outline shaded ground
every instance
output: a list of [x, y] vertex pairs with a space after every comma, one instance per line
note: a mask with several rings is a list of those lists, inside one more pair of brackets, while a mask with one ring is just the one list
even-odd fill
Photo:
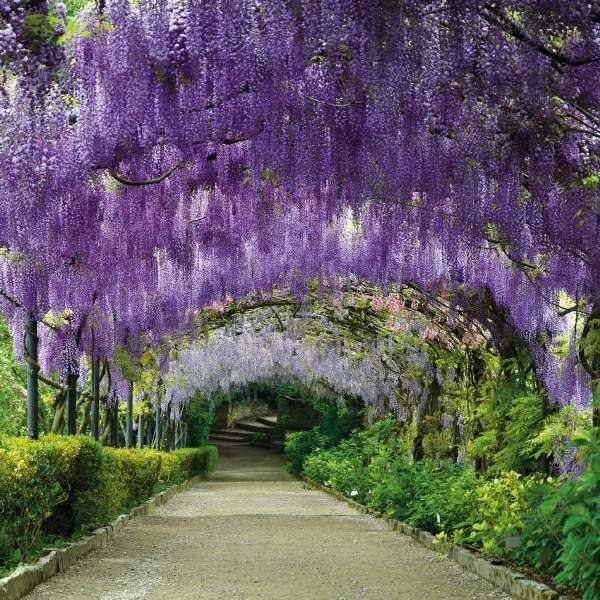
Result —
[[88, 556], [67, 572], [38, 587], [28, 598], [34, 600], [88, 599], [92, 600], [182, 599], [246, 600], [257, 599], [355, 600], [396, 599], [458, 600], [505, 599], [509, 597], [447, 559], [425, 549], [409, 538], [389, 530], [381, 520], [361, 514], [324, 493], [307, 489], [283, 470], [281, 458], [265, 450], [248, 447], [225, 447], [221, 450], [220, 469], [212, 478], [175, 497], [152, 514], [135, 520], [109, 546]]

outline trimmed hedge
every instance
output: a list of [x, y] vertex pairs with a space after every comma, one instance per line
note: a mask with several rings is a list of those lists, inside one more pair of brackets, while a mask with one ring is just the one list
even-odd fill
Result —
[[189, 478], [197, 474], [210, 473], [216, 469], [218, 458], [218, 451], [216, 446], [208, 445], [199, 450], [194, 448], [184, 448], [175, 450], [170, 453], [178, 458], [184, 473], [185, 479]]
[[114, 517], [151, 496], [156, 490], [214, 470], [218, 452], [214, 446], [182, 449], [167, 453], [146, 449], [119, 449], [107, 448], [85, 436], [63, 436], [49, 435], [36, 442], [23, 437], [0, 440], [0, 572], [33, 555], [53, 539], [70, 537], [106, 524]]

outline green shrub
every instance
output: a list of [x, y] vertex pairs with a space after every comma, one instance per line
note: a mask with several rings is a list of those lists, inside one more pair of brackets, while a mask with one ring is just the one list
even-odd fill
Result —
[[10, 439], [5, 441], [5, 447], [0, 449], [0, 498], [2, 518], [0, 530], [0, 559], [4, 562], [10, 561], [18, 562], [33, 548], [38, 539], [43, 525], [52, 515], [55, 509], [68, 498], [68, 490], [61, 485], [71, 467], [77, 453], [64, 452], [61, 456], [56, 445], [35, 442], [25, 439]]
[[186, 409], [189, 426], [189, 435], [188, 442], [191, 447], [203, 447], [207, 444], [210, 433], [213, 426], [215, 415], [214, 406], [199, 394], [196, 394], [188, 403]]
[[137, 504], [147, 498], [152, 492], [160, 478], [163, 453], [150, 449], [130, 449], [120, 448], [112, 450], [120, 459], [124, 477], [123, 484], [127, 486], [128, 505]]
[[472, 468], [466, 466], [446, 464], [436, 469], [431, 462], [423, 462], [413, 465], [414, 473], [414, 497], [409, 501], [408, 508], [407, 521], [413, 525], [427, 530], [433, 533], [446, 532], [458, 532], [463, 529], [471, 527], [470, 516], [474, 510], [474, 504], [473, 494], [478, 488], [480, 481]]
[[169, 454], [150, 450], [105, 448], [88, 437], [82, 436], [67, 437], [48, 435], [37, 441], [21, 438], [5, 438], [0, 443], [0, 572], [31, 556], [44, 545], [59, 537], [67, 537], [104, 525], [120, 513], [145, 500], [153, 493], [159, 480], [163, 483], [178, 483], [191, 476], [208, 472], [216, 466], [217, 450], [214, 446], [176, 450]]
[[175, 484], [180, 484], [187, 478], [182, 463], [179, 458], [173, 451], [169, 453], [161, 453], [161, 460], [158, 480], [162, 483]]
[[575, 479], [558, 481], [540, 474], [523, 476], [513, 471], [497, 472], [493, 479], [478, 476], [472, 467], [448, 463], [436, 464], [428, 460], [413, 463], [410, 457], [409, 444], [395, 421], [385, 419], [351, 435], [334, 447], [327, 447], [318, 428], [298, 434], [292, 434], [287, 437], [286, 455], [291, 466], [297, 470], [302, 469], [307, 476], [393, 517], [458, 543], [467, 543], [482, 549], [486, 554], [533, 567], [583, 591], [585, 600], [600, 598], [600, 436], [596, 433], [579, 440], [580, 454], [590, 459], [584, 475]]
[[305, 475], [309, 478], [325, 485], [329, 484], [331, 469], [335, 460], [335, 454], [328, 450], [321, 450], [317, 448], [313, 453], [306, 455], [303, 470]]
[[199, 461], [200, 459], [200, 470], [196, 474], [200, 474], [205, 475], [210, 473], [216, 470], [218, 463], [218, 450], [216, 446], [210, 444], [198, 449], [200, 452]]
[[329, 438], [322, 434], [317, 426], [312, 429], [305, 431], [290, 433], [286, 434], [285, 449], [285, 454], [289, 467], [292, 472], [298, 473], [302, 471], [305, 458], [318, 448], [329, 446]]
[[335, 445], [349, 436], [353, 430], [362, 425], [362, 412], [350, 401], [340, 402], [334, 399], [317, 397], [311, 399], [310, 402], [313, 407], [319, 414], [319, 429], [330, 441], [331, 445]]
[[43, 438], [42, 443], [53, 446], [60, 450], [59, 456], [64, 456], [69, 451], [75, 455], [68, 471], [62, 470], [63, 476], [60, 481], [61, 487], [68, 492], [68, 497], [58, 506], [44, 526], [44, 532], [59, 535], [70, 535], [76, 532], [96, 527], [108, 521], [125, 501], [125, 491], [120, 482], [122, 480], [121, 463], [97, 442], [85, 436], [65, 437], [50, 435]]
[[218, 457], [218, 451], [216, 446], [208, 445], [201, 448], [185, 448], [172, 451], [170, 454], [177, 457], [181, 465], [186, 480], [197, 475], [205, 475], [215, 470], [217, 465]]
[[551, 512], [566, 512], [563, 530], [564, 539], [559, 559], [560, 567], [558, 582], [574, 585], [584, 591], [583, 600], [594, 600], [600, 597], [600, 432], [593, 431], [574, 440], [574, 446], [579, 447], [588, 457], [587, 469], [580, 477], [564, 484], [554, 498], [547, 503], [546, 509]]
[[304, 466], [307, 476], [329, 487], [342, 492], [358, 501], [363, 502], [367, 498], [369, 483], [365, 467], [358, 456], [349, 448], [342, 443], [338, 448], [331, 450], [314, 453], [306, 458]]
[[373, 508], [401, 520], [406, 520], [409, 513], [410, 502], [415, 493], [414, 482], [414, 469], [413, 465], [404, 460], [387, 461], [388, 476], [381, 477], [374, 483], [369, 504]]
[[471, 526], [471, 531], [467, 538], [471, 543], [482, 548], [488, 554], [492, 556], [506, 556], [510, 554], [506, 539], [518, 537], [525, 526], [525, 515], [529, 508], [527, 504], [528, 490], [535, 481], [530, 478], [524, 478], [514, 471], [507, 471], [488, 481], [482, 481], [480, 485], [471, 492], [474, 501], [472, 517], [474, 521]]
[[535, 481], [528, 488], [526, 492], [526, 504], [528, 508], [523, 520], [524, 524], [521, 534], [520, 544], [514, 552], [514, 559], [517, 563], [529, 565], [554, 577], [558, 574], [559, 566], [557, 561], [564, 538], [562, 531], [566, 517], [566, 507], [560, 499], [562, 487], [552, 478]]

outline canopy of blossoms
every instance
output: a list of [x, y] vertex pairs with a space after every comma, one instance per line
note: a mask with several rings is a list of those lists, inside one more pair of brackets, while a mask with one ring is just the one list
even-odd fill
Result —
[[166, 388], [162, 401], [164, 407], [170, 405], [176, 415], [187, 402], [198, 394], [212, 401], [217, 397], [255, 382], [294, 381], [327, 395], [354, 397], [384, 413], [392, 409], [402, 420], [407, 420], [413, 407], [423, 401], [427, 381], [437, 377], [441, 380], [452, 378], [452, 374], [436, 368], [425, 347], [425, 339], [445, 346], [450, 342], [438, 333], [430, 335], [427, 322], [404, 311], [391, 318], [384, 313], [372, 313], [373, 322], [359, 324], [351, 320], [346, 307], [321, 310], [306, 305], [302, 310], [287, 312], [264, 308], [240, 315], [228, 324], [178, 351], [165, 376]]
[[340, 347], [326, 345], [322, 347], [306, 341], [289, 332], [263, 330], [258, 335], [253, 331], [238, 333], [221, 332], [206, 342], [181, 353], [169, 374], [170, 384], [167, 388], [163, 404], [171, 403], [176, 410], [198, 392], [209, 398], [230, 389], [257, 381], [282, 380], [296, 380], [312, 387], [319, 387], [362, 398], [365, 402], [375, 406], [389, 406], [389, 400], [396, 400], [396, 381], [392, 379], [382, 363], [376, 347], [368, 354], [357, 359], [343, 353]]
[[[448, 388], [455, 382], [456, 366], [468, 362], [464, 349], [489, 346], [493, 334], [472, 316], [456, 311], [447, 312], [443, 303], [426, 318], [405, 308], [407, 299], [400, 294], [371, 295], [347, 293], [343, 298], [325, 298], [320, 302], [298, 304], [279, 298], [267, 307], [239, 309], [226, 321], [214, 320], [214, 316], [204, 316], [204, 335], [180, 346], [160, 374], [167, 386], [161, 401], [165, 410], [169, 405], [176, 415], [197, 394], [211, 401], [254, 382], [296, 381], [327, 395], [351, 396], [382, 412], [393, 410], [403, 420], [408, 419], [412, 410], [427, 400], [428, 388], [434, 380]], [[590, 394], [584, 380], [576, 377], [571, 355], [565, 364], [559, 360], [547, 374], [545, 382], [551, 400], [561, 406], [572, 405], [579, 411], [589, 408]], [[459, 351], [451, 360], [434, 360], [440, 350], [444, 352]], [[362, 299], [362, 311], [352, 311]]]
[[[466, 297], [485, 289], [519, 334], [527, 339], [542, 370], [553, 369], [552, 342], [575, 325], [595, 317], [599, 307], [598, 166], [600, 131], [600, 4], [595, 2], [548, 0], [456, 1], [288, 0], [224, 2], [107, 0], [67, 18], [62, 2], [0, 2], [1, 33], [0, 54], [6, 66], [0, 112], [0, 161], [4, 180], [0, 190], [0, 289], [17, 341], [28, 313], [51, 323], [42, 337], [43, 369], [72, 370], [80, 353], [111, 357], [117, 344], [138, 352], [142, 344], [191, 330], [196, 310], [218, 299], [279, 287], [302, 293], [312, 277], [333, 287], [353, 277], [381, 284], [412, 282], [433, 293], [440, 289]], [[578, 357], [593, 372], [592, 357], [573, 349], [568, 367], [575, 377]]]

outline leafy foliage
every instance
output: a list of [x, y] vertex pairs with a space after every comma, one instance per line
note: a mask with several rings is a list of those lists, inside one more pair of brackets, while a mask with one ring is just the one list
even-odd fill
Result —
[[585, 449], [588, 455], [587, 467], [582, 476], [563, 485], [558, 495], [547, 504], [548, 511], [555, 511], [563, 507], [567, 516], [563, 526], [564, 539], [559, 559], [561, 568], [558, 580], [576, 585], [585, 591], [583, 600], [593, 600], [600, 595], [600, 438], [597, 429], [573, 441], [576, 446]]
[[105, 524], [112, 518], [149, 497], [157, 487], [180, 482], [195, 475], [208, 473], [216, 465], [216, 447], [181, 449], [168, 454], [150, 450], [130, 450], [106, 448], [84, 436], [65, 437], [57, 436], [46, 436], [39, 441], [32, 441], [25, 438], [7, 438], [0, 443], [0, 500], [2, 511], [0, 523], [0, 569], [4, 570], [29, 558], [45, 544], [58, 537], [70, 537]]
[[525, 348], [517, 347], [517, 352], [513, 358], [503, 360], [490, 352], [484, 355], [484, 370], [478, 388], [477, 417], [484, 426], [473, 441], [469, 449], [471, 455], [482, 460], [495, 471], [507, 471], [512, 470], [522, 473], [530, 473], [547, 469], [542, 462], [551, 457], [555, 447], [534, 445], [531, 440], [541, 434], [548, 409], [545, 394], [533, 372], [531, 359]]
[[[557, 582], [579, 587], [587, 600], [597, 598], [600, 573], [598, 560], [600, 481], [600, 439], [595, 431], [575, 441], [589, 460], [582, 477], [557, 479], [538, 474], [523, 476], [514, 471], [498, 471], [491, 477], [481, 477], [469, 466], [446, 463], [438, 466], [427, 460], [415, 463], [410, 460], [407, 444], [393, 419], [387, 419], [364, 430], [357, 430], [337, 445], [326, 448], [316, 447], [304, 459], [302, 471], [309, 477], [395, 518], [437, 534], [441, 541], [448, 540], [477, 547], [490, 556], [533, 567], [556, 578]], [[300, 438], [290, 435], [290, 460], [299, 461], [300, 455], [294, 446]], [[315, 432], [306, 432], [306, 439], [314, 439]]]
[[25, 378], [25, 368], [16, 361], [13, 355], [13, 341], [3, 317], [0, 314], [0, 433], [7, 435], [15, 435], [24, 432], [25, 424], [25, 409], [26, 401]]

